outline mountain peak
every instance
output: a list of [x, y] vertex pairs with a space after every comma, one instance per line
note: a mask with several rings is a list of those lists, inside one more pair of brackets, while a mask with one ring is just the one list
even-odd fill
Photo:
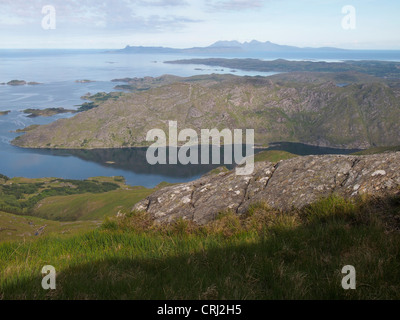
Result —
[[241, 47], [242, 44], [239, 42], [235, 40], [231, 40], [233, 41], [218, 41], [209, 46], [210, 47]]

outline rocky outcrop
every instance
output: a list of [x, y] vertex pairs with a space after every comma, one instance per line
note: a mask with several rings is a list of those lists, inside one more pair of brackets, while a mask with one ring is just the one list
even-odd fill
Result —
[[239, 214], [246, 212], [250, 205], [260, 202], [266, 202], [270, 207], [283, 210], [302, 207], [334, 193], [347, 198], [363, 194], [367, 194], [381, 196], [400, 193], [400, 152], [375, 155], [363, 156], [354, 156], [334, 155], [298, 157], [280, 162], [274, 165], [269, 162], [258, 162], [252, 175], [244, 176], [236, 175], [234, 170], [213, 175], [207, 175], [195, 181], [167, 187], [159, 190], [135, 205], [134, 210], [144, 210], [153, 216], [156, 221], [163, 222], [171, 222], [178, 218], [189, 219], [200, 224], [204, 224], [216, 217], [219, 212], [230, 209]]

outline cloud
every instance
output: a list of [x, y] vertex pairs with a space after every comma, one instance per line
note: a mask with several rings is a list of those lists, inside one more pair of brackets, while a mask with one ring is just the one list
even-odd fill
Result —
[[130, 32], [152, 33], [172, 31], [176, 31], [181, 30], [187, 26], [188, 24], [201, 22], [200, 20], [196, 20], [185, 17], [175, 16], [171, 15], [167, 16], [151, 15], [146, 17], [140, 16], [131, 16], [126, 21], [125, 17], [121, 16], [117, 19], [110, 19], [105, 22], [105, 26], [109, 31]]
[[265, 0], [220, 0], [216, 1], [210, 0], [206, 0], [206, 5], [208, 5], [210, 9], [224, 11], [238, 11], [252, 9], [256, 9], [260, 8], [264, 6]]
[[149, 31], [151, 28], [155, 32], [175, 31], [182, 30], [188, 24], [201, 22], [201, 20], [197, 20], [191, 19], [185, 17], [173, 16], [163, 16], [165, 17], [157, 16], [151, 16], [147, 18], [146, 17], [144, 26], [147, 28], [143, 31]]
[[[152, 0], [148, 1], [140, 0], [106, 0], [102, 1], [94, 0], [52, 0], [50, 4], [56, 8], [57, 30], [75, 30], [79, 29], [83, 31], [94, 30], [112, 31], [119, 30], [124, 31], [128, 30], [145, 32], [150, 33], [181, 29], [185, 28], [188, 24], [200, 22], [200, 21], [186, 17], [172, 14], [172, 8], [183, 7], [188, 5], [187, 0]], [[31, 27], [40, 28], [40, 23], [44, 16], [42, 13], [42, 7], [49, 4], [49, 0], [36, 0], [32, 1], [20, 0], [1, 0], [0, 5], [0, 25], [12, 28], [19, 27], [22, 31], [25, 27], [27, 33], [30, 32]], [[146, 13], [141, 12], [139, 8], [146, 8]], [[157, 7], [157, 12], [151, 9], [151, 7]], [[163, 7], [170, 8], [164, 12]]]
[[184, 0], [155, 0], [151, 1], [133, 1], [140, 5], [145, 6], [166, 6], [164, 7], [173, 6], [188, 6], [189, 4]]

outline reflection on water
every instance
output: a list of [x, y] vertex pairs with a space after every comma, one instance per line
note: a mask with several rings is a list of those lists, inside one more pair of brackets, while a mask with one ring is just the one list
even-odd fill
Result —
[[[109, 149], [79, 150], [25, 149], [6, 145], [7, 147], [0, 151], [0, 173], [13, 177], [19, 176], [31, 178], [52, 177], [74, 179], [86, 179], [90, 177], [103, 176], [124, 176], [128, 185], [139, 185], [147, 187], [153, 187], [164, 181], [172, 183], [187, 182], [197, 179], [206, 173], [221, 165], [218, 164], [196, 165], [192, 164], [184, 165], [180, 164], [172, 165], [151, 165], [147, 162], [146, 155], [147, 148]], [[217, 148], [221, 158], [221, 163], [224, 163], [224, 148]], [[231, 170], [234, 166], [232, 165], [226, 165]]]
[[[47, 155], [62, 157], [74, 156], [86, 161], [93, 162], [107, 168], [115, 168], [129, 171], [137, 174], [156, 175], [167, 177], [190, 178], [194, 176], [198, 176], [206, 173], [217, 167], [221, 166], [221, 164], [190, 164], [186, 165], [178, 164], [162, 164], [150, 165], [147, 161], [146, 156], [147, 148], [126, 148], [124, 149], [104, 149], [82, 150], [76, 149], [64, 150], [44, 149], [38, 150], [26, 149], [32, 152]], [[212, 152], [219, 152], [221, 159], [221, 163], [224, 163], [224, 147], [218, 148], [214, 147]], [[231, 165], [226, 165], [227, 168], [231, 169], [235, 166]], [[168, 160], [169, 153], [167, 148], [166, 156]], [[202, 155], [199, 149], [199, 157]], [[210, 153], [211, 155], [211, 146]]]
[[[12, 176], [39, 177], [53, 177], [77, 179], [84, 179], [96, 176], [124, 176], [129, 185], [142, 185], [148, 187], [153, 187], [163, 181], [174, 183], [191, 181], [196, 179], [215, 168], [221, 166], [217, 164], [209, 164], [199, 165], [191, 164], [185, 165], [179, 164], [151, 165], [147, 162], [146, 155], [147, 148], [106, 149], [82, 150], [26, 149], [12, 147], [14, 152], [8, 152], [4, 154], [0, 173]], [[358, 149], [338, 149], [312, 146], [298, 143], [273, 143], [267, 150], [282, 150], [300, 155], [339, 154], [347, 154], [358, 151]], [[219, 152], [221, 159], [221, 163], [225, 163], [224, 154], [224, 147], [218, 148], [214, 146], [213, 150]], [[234, 168], [234, 164], [226, 165], [229, 169]], [[242, 155], [245, 155], [245, 146], [242, 146]], [[255, 153], [262, 151], [264, 149], [256, 149]], [[199, 160], [201, 156], [201, 149], [199, 149]]]

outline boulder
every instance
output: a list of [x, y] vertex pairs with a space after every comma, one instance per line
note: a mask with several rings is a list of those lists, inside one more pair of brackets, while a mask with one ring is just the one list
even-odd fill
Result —
[[400, 193], [400, 152], [363, 156], [331, 155], [298, 157], [273, 164], [269, 162], [257, 162], [253, 174], [246, 176], [236, 175], [235, 170], [207, 175], [195, 181], [162, 188], [135, 205], [133, 210], [143, 210], [149, 213], [156, 221], [169, 223], [179, 218], [188, 219], [200, 224], [204, 224], [215, 218], [220, 212], [228, 209], [240, 214], [244, 214], [253, 203], [266, 202], [272, 209], [287, 210], [293, 208], [301, 208], [331, 194], [335, 194], [348, 198], [354, 197], [362, 194], [381, 196]]

